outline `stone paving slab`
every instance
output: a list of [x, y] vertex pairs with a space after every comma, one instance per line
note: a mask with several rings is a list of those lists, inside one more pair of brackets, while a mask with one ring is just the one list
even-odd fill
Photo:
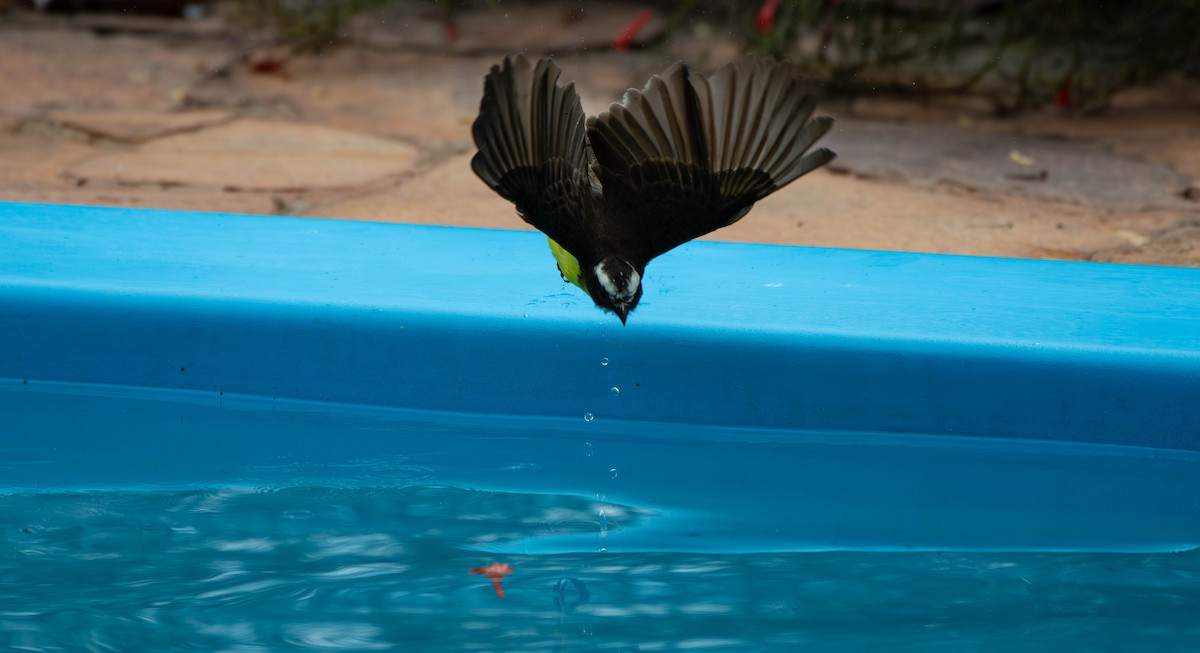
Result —
[[35, 127], [23, 129], [18, 133], [0, 135], [0, 200], [49, 203], [250, 213], [272, 213], [274, 199], [270, 194], [224, 192], [218, 189], [151, 186], [126, 186], [111, 182], [98, 181], [88, 182], [68, 176], [65, 171], [78, 164], [110, 150], [44, 127], [45, 123], [37, 123]]
[[1030, 117], [1020, 117], [1007, 124], [999, 123], [992, 128], [1044, 135], [1054, 138], [1095, 142], [1111, 149], [1115, 155], [1168, 165], [1182, 175], [1194, 181], [1200, 181], [1200, 98], [1196, 98], [1192, 107], [1184, 108], [1179, 106], [1157, 108], [1152, 105], [1143, 108], [1115, 109], [1110, 113], [1079, 119], [1067, 119], [1061, 116], [1054, 116], [1041, 120], [1034, 120]]
[[311, 123], [416, 142], [455, 141], [465, 147], [469, 139], [469, 126], [478, 108], [483, 79], [493, 58], [462, 58], [403, 52], [385, 53], [347, 48], [311, 57], [299, 57], [286, 61], [287, 76], [253, 75], [239, 68], [227, 76], [205, 80], [190, 87], [191, 102], [201, 106], [224, 109], [255, 117], [301, 119]]
[[209, 188], [164, 187], [148, 186], [128, 187], [113, 183], [97, 183], [83, 186], [51, 187], [40, 185], [14, 192], [10, 189], [0, 193], [0, 201], [15, 201], [39, 203], [194, 211], [223, 213], [268, 215], [277, 213], [278, 203], [273, 195], [261, 193], [215, 191]]
[[516, 214], [513, 204], [497, 195], [475, 176], [469, 164], [472, 153], [453, 157], [420, 176], [389, 190], [323, 206], [308, 212], [312, 216], [376, 221], [522, 229], [530, 229]]
[[208, 127], [229, 122], [238, 117], [233, 112], [219, 110], [174, 112], [167, 113], [151, 111], [129, 110], [66, 110], [50, 112], [48, 120], [62, 126], [81, 131], [91, 136], [126, 143], [141, 143], [172, 134], [195, 131]]
[[0, 78], [3, 82], [0, 94], [0, 113], [26, 117], [48, 111], [74, 109], [109, 109], [172, 110], [178, 106], [179, 93], [194, 81], [199, 71], [209, 69], [228, 57], [229, 46], [221, 41], [191, 39], [167, 44], [151, 39], [123, 34], [101, 37], [89, 31], [23, 28], [17, 29], [0, 22]]
[[951, 125], [844, 122], [823, 141], [839, 155], [831, 165], [836, 169], [871, 178], [902, 179], [918, 183], [951, 183], [974, 189], [1013, 194], [1052, 201], [1083, 203], [1122, 209], [1146, 209], [1183, 206], [1187, 202], [1181, 197], [1189, 179], [1165, 165], [1126, 158], [1114, 154], [1106, 147], [1093, 143], [963, 128]]
[[322, 126], [251, 120], [241, 120], [199, 132], [161, 138], [135, 150], [111, 152], [85, 161], [68, 169], [69, 176], [86, 181], [107, 181], [125, 184], [173, 185], [257, 191], [334, 188], [352, 187], [411, 172], [419, 152], [410, 145]]
[[980, 131], [1038, 136], [1052, 139], [1092, 143], [1108, 149], [1116, 156], [1168, 165], [1184, 177], [1200, 182], [1200, 84], [1169, 81], [1152, 87], [1138, 87], [1117, 95], [1108, 111], [1092, 115], [1081, 115], [1050, 108], [1003, 119], [971, 113], [959, 105], [949, 102], [931, 104], [880, 98], [857, 98], [852, 103], [852, 115], [861, 119], [892, 124], [945, 125], [967, 126]]
[[97, 154], [100, 150], [87, 144], [80, 139], [57, 139], [56, 135], [20, 130], [21, 133], [0, 134], [0, 183], [6, 191], [7, 199], [17, 199], [39, 188], [58, 191], [67, 191], [77, 186], [68, 182], [63, 174], [64, 170]]

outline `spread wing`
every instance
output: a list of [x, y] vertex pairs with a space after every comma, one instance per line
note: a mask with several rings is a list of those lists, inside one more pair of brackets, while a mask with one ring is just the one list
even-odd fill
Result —
[[759, 200], [835, 157], [828, 149], [809, 150], [832, 126], [831, 118], [810, 118], [816, 103], [810, 82], [792, 65], [751, 56], [725, 66], [709, 78], [678, 62], [660, 76], [652, 77], [643, 90], [629, 90], [621, 102], [588, 122], [588, 137], [596, 159], [595, 168], [615, 219], [630, 220], [628, 227], [640, 233], [646, 261], [690, 240], [737, 221]]
[[562, 71], [551, 61], [544, 58], [532, 64], [522, 56], [505, 58], [502, 64], [493, 66], [486, 78], [479, 114], [471, 128], [478, 150], [471, 162], [473, 171], [497, 193], [515, 203], [522, 218], [570, 251], [577, 252], [588, 243], [587, 220], [594, 203], [589, 164], [592, 157], [586, 136], [585, 117], [573, 83], [561, 86], [556, 83]]

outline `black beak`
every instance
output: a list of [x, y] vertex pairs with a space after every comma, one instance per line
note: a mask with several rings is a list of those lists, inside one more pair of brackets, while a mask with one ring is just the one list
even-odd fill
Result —
[[620, 305], [614, 306], [614, 311], [617, 315], [624, 326], [626, 323], [627, 317], [629, 313], [629, 309]]

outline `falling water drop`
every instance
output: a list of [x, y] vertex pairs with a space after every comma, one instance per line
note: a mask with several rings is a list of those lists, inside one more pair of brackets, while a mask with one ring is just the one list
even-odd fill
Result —
[[609, 362], [609, 360], [607, 357], [603, 357], [600, 362], [602, 366], [608, 366]]
[[[598, 514], [599, 522], [599, 533], [602, 543], [606, 539], [608, 532], [608, 528], [607, 517], [604, 509], [600, 509]], [[602, 553], [605, 549], [601, 546], [601, 551]]]
[[583, 418], [585, 422], [592, 422], [594, 419], [594, 415], [589, 412], [584, 414]]
[[616, 397], [620, 395], [620, 388], [616, 386], [613, 386], [610, 391], [612, 395], [612, 396]]
[[609, 470], [610, 478], [614, 479], [618, 477], [618, 470], [615, 468], [613, 468]]

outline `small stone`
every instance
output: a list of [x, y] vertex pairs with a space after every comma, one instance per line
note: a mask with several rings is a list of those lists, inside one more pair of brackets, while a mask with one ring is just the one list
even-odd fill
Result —
[[1130, 244], [1136, 247], [1142, 247], [1150, 241], [1150, 238], [1144, 234], [1128, 229], [1118, 229], [1113, 233]]

